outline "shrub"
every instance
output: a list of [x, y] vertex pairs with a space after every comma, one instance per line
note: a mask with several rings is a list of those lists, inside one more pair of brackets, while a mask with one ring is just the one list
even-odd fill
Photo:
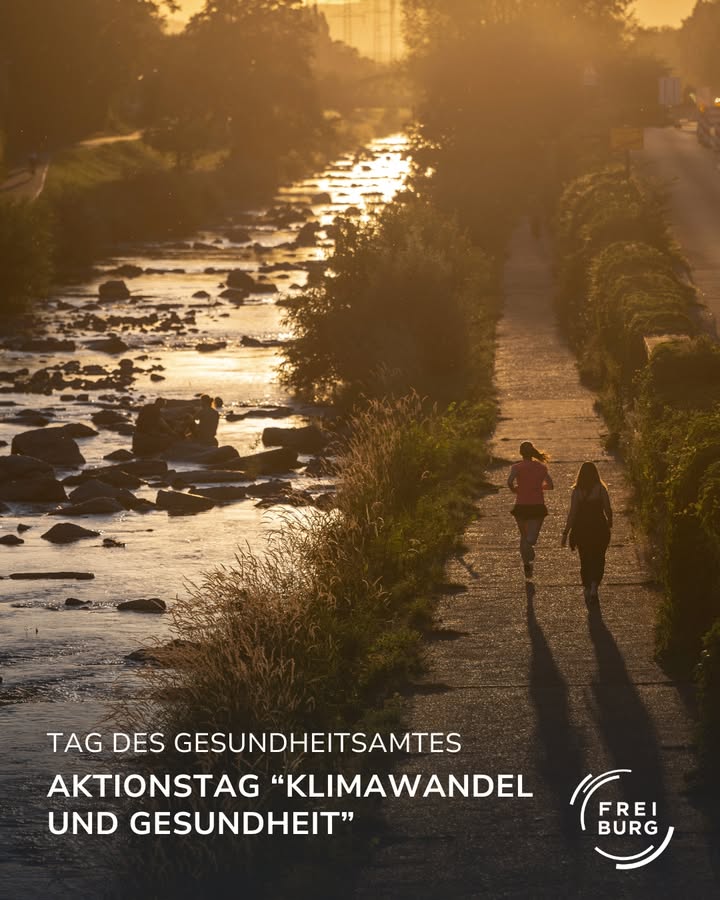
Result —
[[288, 324], [296, 336], [286, 349], [283, 377], [286, 384], [308, 397], [326, 396], [344, 388], [350, 399], [363, 394], [370, 396], [401, 395], [412, 389], [444, 401], [464, 395], [477, 368], [474, 355], [481, 331], [491, 340], [490, 288], [492, 275], [489, 261], [475, 250], [453, 219], [422, 203], [412, 202], [406, 205], [391, 205], [367, 224], [341, 223], [330, 267], [331, 275], [322, 286], [306, 293], [288, 312]]
[[717, 762], [720, 757], [720, 619], [718, 619], [703, 638], [703, 649], [696, 673], [699, 693], [699, 707], [701, 720], [700, 737], [700, 745], [701, 755], [706, 765], [706, 770], [712, 773], [716, 787], [720, 781]]
[[49, 288], [52, 275], [52, 233], [50, 216], [45, 206], [24, 201], [0, 203], [0, 313], [4, 314], [18, 311], [29, 301], [41, 298]]
[[[469, 515], [469, 505], [460, 501], [474, 472], [476, 480], [487, 460], [484, 439], [492, 422], [493, 406], [454, 410], [442, 415], [413, 395], [398, 401], [375, 401], [355, 417], [350, 442], [340, 459], [342, 477], [335, 511], [287, 519], [262, 557], [240, 550], [235, 564], [209, 574], [202, 585], [173, 608], [173, 631], [182, 642], [174, 653], [173, 668], [147, 670], [150, 691], [144, 703], [135, 701], [125, 715], [135, 729], [164, 732], [169, 742], [177, 732], [258, 733], [276, 731], [286, 734], [361, 730], [373, 721], [391, 729], [399, 724], [391, 699], [422, 668], [418, 598], [429, 598], [442, 575], [444, 561]], [[308, 848], [300, 840], [280, 850], [276, 842], [253, 843], [215, 837], [210, 851], [204, 842], [184, 842], [181, 858], [163, 845], [150, 851], [159, 855], [148, 868], [183, 897], [183, 885], [201, 869], [214, 888], [223, 878], [206, 873], [228, 867], [234, 883], [241, 876], [247, 888], [252, 874], [275, 883], [287, 876], [293, 862]], [[268, 785], [272, 773], [359, 767], [363, 763], [327, 754], [306, 758], [299, 753], [163, 756], [163, 771], [215, 771], [237, 776], [252, 770]], [[289, 808], [284, 795], [265, 790], [261, 801], [247, 799], [245, 808]]]

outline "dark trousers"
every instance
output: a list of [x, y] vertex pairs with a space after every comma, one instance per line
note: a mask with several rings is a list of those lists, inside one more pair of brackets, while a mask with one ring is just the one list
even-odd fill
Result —
[[580, 559], [581, 577], [582, 583], [584, 587], [589, 588], [593, 582], [598, 586], [603, 579], [605, 566], [605, 559], [607, 547], [605, 543], [600, 544], [594, 543], [583, 543], [578, 545], [578, 550]]

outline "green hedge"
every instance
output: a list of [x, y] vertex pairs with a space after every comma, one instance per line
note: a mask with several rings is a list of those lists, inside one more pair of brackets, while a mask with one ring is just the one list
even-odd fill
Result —
[[[665, 596], [657, 617], [656, 650], [663, 663], [681, 677], [689, 677], [700, 660], [701, 728], [707, 746], [718, 747], [720, 620], [720, 345], [699, 333], [696, 295], [689, 278], [689, 269], [667, 231], [661, 200], [646, 184], [617, 170], [604, 170], [581, 177], [567, 187], [559, 203], [557, 222], [559, 287], [558, 306], [561, 319], [580, 358], [581, 371], [600, 391], [608, 423], [623, 437], [643, 522], [659, 548]], [[681, 339], [660, 344], [648, 359], [643, 338], [663, 334], [680, 335]]]

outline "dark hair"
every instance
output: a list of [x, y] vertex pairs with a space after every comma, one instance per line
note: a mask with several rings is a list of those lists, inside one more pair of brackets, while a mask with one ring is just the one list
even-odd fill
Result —
[[548, 461], [548, 455], [542, 451], [538, 450], [530, 441], [523, 441], [520, 446], [520, 454], [522, 458], [527, 460], [534, 459], [544, 462]]
[[600, 476], [597, 467], [593, 462], [586, 461], [582, 463], [577, 475], [574, 487], [587, 492], [591, 490], [597, 485], [605, 485]]
[[201, 395], [200, 400], [201, 404], [208, 405], [209, 407], [212, 403], [212, 398], [208, 394], [205, 394]]
[[224, 404], [222, 398], [218, 396], [214, 398], [214, 405], [216, 409], [222, 408]]

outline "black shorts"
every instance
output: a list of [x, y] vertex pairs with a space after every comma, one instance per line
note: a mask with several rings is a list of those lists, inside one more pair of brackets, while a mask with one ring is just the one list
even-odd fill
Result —
[[523, 520], [543, 519], [549, 514], [545, 504], [529, 504], [521, 505], [517, 504], [512, 508], [511, 513], [516, 519]]

